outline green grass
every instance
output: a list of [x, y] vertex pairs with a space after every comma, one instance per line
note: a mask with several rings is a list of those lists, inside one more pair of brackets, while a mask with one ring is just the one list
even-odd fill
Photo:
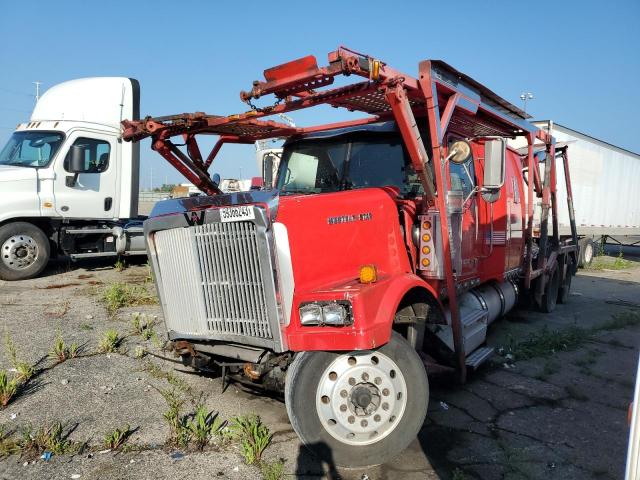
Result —
[[267, 426], [262, 423], [260, 417], [256, 415], [246, 415], [233, 418], [229, 426], [230, 433], [232, 437], [240, 442], [241, 449], [241, 453], [245, 460], [245, 463], [249, 465], [261, 462], [262, 454], [271, 442], [272, 436]]
[[138, 286], [120, 282], [116, 282], [105, 286], [101, 293], [101, 300], [106, 306], [108, 312], [112, 315], [116, 313], [118, 309], [125, 307], [147, 305], [157, 304], [157, 298], [149, 292], [145, 286]]
[[0, 458], [8, 457], [9, 456], [20, 452], [20, 444], [7, 433], [4, 425], [0, 425]]
[[121, 272], [126, 269], [126, 264], [123, 258], [118, 257], [117, 261], [115, 262], [114, 267], [116, 271]]
[[18, 358], [17, 347], [8, 332], [5, 335], [5, 352], [10, 364], [17, 370], [16, 380], [20, 382], [27, 382], [35, 375], [36, 371], [33, 365], [23, 361]]
[[0, 407], [5, 408], [13, 398], [16, 394], [18, 390], [19, 384], [18, 380], [15, 378], [10, 378], [6, 370], [0, 370]]
[[113, 329], [109, 329], [104, 332], [100, 340], [98, 346], [98, 353], [111, 353], [116, 352], [123, 340], [117, 330]]
[[57, 362], [57, 363], [61, 363], [71, 358], [76, 358], [79, 353], [79, 348], [78, 344], [74, 343], [67, 345], [64, 340], [60, 331], [58, 330], [55, 337], [54, 344], [49, 354], [49, 358]]
[[198, 404], [192, 417], [187, 421], [186, 426], [190, 432], [190, 437], [197, 449], [201, 450], [206, 446], [214, 439], [219, 436], [226, 425], [226, 422], [221, 420], [218, 414], [207, 410], [204, 404]]
[[130, 427], [130, 425], [127, 425], [122, 428], [117, 428], [112, 431], [105, 434], [103, 440], [103, 444], [106, 449], [116, 450], [120, 449], [131, 435], [133, 431]]
[[596, 334], [606, 331], [618, 330], [640, 325], [640, 311], [634, 310], [629, 310], [614, 315], [605, 323], [588, 328], [573, 325], [565, 329], [559, 329], [551, 330], [546, 326], [539, 332], [520, 342], [515, 342], [511, 337], [506, 351], [511, 354], [518, 360], [526, 360], [531, 358], [546, 357], [561, 351], [570, 351], [575, 350], [586, 342], [591, 341]]
[[86, 442], [73, 442], [68, 439], [69, 431], [65, 431], [64, 427], [59, 421], [43, 426], [36, 430], [29, 426], [24, 429], [21, 447], [23, 454], [31, 454], [36, 457], [46, 451], [48, 451], [56, 455], [80, 453], [86, 446]]
[[600, 271], [605, 270], [623, 270], [632, 267], [634, 264], [634, 262], [625, 259], [621, 250], [616, 257], [613, 257], [602, 254], [594, 258], [591, 264], [588, 268], [588, 270]]
[[260, 466], [260, 470], [262, 475], [263, 480], [283, 480], [285, 475], [284, 470], [285, 462], [281, 459], [276, 461], [270, 462], [265, 461], [261, 462]]

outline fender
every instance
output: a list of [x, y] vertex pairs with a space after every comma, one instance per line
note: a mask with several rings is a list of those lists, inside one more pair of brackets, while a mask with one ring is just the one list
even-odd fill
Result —
[[[325, 350], [334, 351], [367, 350], [377, 348], [387, 343], [390, 339], [395, 314], [401, 301], [410, 290], [417, 287], [425, 290], [436, 299], [438, 298], [433, 288], [420, 278], [411, 272], [383, 278], [372, 284], [362, 285], [356, 279], [330, 289], [320, 290], [303, 295], [295, 295], [291, 321], [285, 332], [290, 351], [308, 351]], [[354, 325], [342, 327], [316, 326], [301, 326], [299, 318], [298, 309], [301, 304], [312, 301], [325, 301], [329, 300], [351, 300]]]

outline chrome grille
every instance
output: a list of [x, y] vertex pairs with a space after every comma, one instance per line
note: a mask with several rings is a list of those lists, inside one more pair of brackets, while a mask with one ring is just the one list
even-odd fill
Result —
[[279, 347], [279, 335], [276, 302], [274, 279], [267, 274], [273, 273], [265, 230], [250, 221], [236, 222], [213, 222], [195, 226], [155, 231], [153, 235], [157, 280], [163, 304], [167, 329], [174, 332], [179, 336], [195, 336], [213, 340], [228, 340], [257, 345]]
[[255, 225], [251, 222], [206, 223], [193, 228], [199, 261], [208, 330], [212, 332], [237, 334], [263, 338], [272, 338], [267, 312], [265, 292], [257, 246]]

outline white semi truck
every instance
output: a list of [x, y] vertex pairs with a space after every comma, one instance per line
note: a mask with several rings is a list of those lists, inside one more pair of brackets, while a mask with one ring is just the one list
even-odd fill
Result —
[[146, 254], [142, 226], [143, 217], [138, 217], [139, 159], [139, 143], [121, 142], [121, 119], [139, 118], [139, 85], [136, 80], [122, 77], [98, 77], [73, 80], [52, 87], [39, 98], [29, 121], [18, 126], [0, 153], [0, 279], [16, 280], [34, 277], [42, 271], [52, 256], [67, 255], [74, 259], [89, 257]]

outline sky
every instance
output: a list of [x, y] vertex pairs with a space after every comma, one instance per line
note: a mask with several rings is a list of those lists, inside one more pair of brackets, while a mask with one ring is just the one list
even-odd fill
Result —
[[[419, 60], [440, 58], [520, 107], [522, 92], [534, 93], [526, 108], [536, 119], [548, 119], [629, 150], [640, 153], [640, 129], [637, 112], [640, 107], [640, 0], [599, 1], [579, 0], [525, 2], [505, 1], [339, 1], [305, 2], [244, 0], [239, 2], [189, 1], [24, 1], [0, 0], [0, 144], [4, 144], [17, 123], [27, 121], [34, 104], [35, 81], [42, 81], [42, 91], [62, 81], [89, 76], [127, 76], [141, 81], [141, 115], [157, 115], [197, 111], [224, 115], [246, 111], [246, 105], [239, 100], [239, 91], [250, 89], [252, 80], [262, 78], [263, 69], [314, 53], [321, 65], [326, 63], [327, 53], [342, 45], [378, 58], [399, 70], [416, 76]], [[212, 169], [226, 179], [258, 175], [252, 146], [224, 146]], [[144, 141], [141, 148], [141, 187], [180, 182], [183, 178]], [[299, 126], [348, 119], [348, 113], [327, 108], [314, 112], [294, 112], [290, 115]]]

